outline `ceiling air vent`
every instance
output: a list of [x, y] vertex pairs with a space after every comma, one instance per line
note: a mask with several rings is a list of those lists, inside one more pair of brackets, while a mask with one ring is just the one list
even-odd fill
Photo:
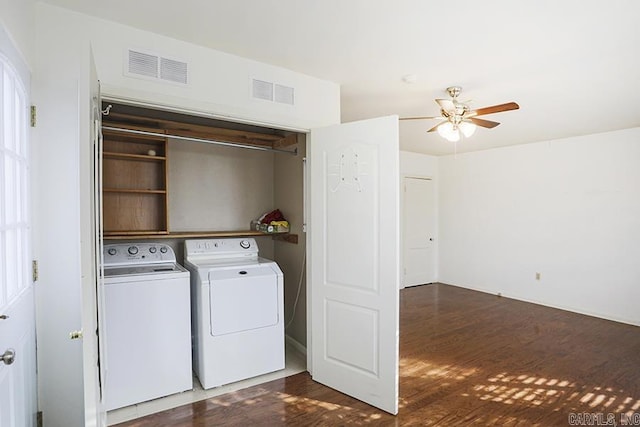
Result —
[[252, 94], [253, 98], [290, 105], [294, 105], [294, 88], [287, 86], [275, 83], [257, 79], [252, 79]]
[[183, 62], [165, 58], [160, 58], [160, 79], [166, 80], [184, 84], [187, 84], [187, 64]]
[[269, 101], [273, 101], [273, 83], [255, 79], [253, 79], [253, 97], [256, 98], [265, 100]]
[[158, 78], [158, 67], [159, 59], [157, 56], [137, 51], [129, 50], [128, 61], [128, 72], [130, 73], [149, 77]]
[[130, 49], [128, 52], [128, 65], [125, 74], [134, 77], [143, 77], [167, 81], [175, 83], [188, 84], [188, 70], [187, 63], [173, 59], [163, 57], [150, 53]]
[[282, 85], [276, 84], [275, 87], [275, 94], [274, 98], [275, 102], [277, 102], [292, 105], [294, 104], [294, 88]]

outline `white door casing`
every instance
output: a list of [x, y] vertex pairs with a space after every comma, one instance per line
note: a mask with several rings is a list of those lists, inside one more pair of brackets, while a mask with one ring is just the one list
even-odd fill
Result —
[[[36, 426], [37, 388], [35, 322], [35, 308], [31, 264], [30, 164], [30, 157], [28, 114], [29, 108], [29, 76], [17, 70], [26, 70], [24, 63], [16, 64], [8, 57], [19, 58], [3, 32], [0, 36], [0, 358], [0, 426]], [[0, 32], [4, 31], [0, 25]]]
[[435, 281], [436, 266], [434, 245], [435, 237], [435, 202], [433, 181], [428, 178], [411, 177], [407, 176], [403, 178], [403, 253], [402, 257], [403, 271], [402, 287], [431, 283]]
[[311, 365], [312, 379], [393, 414], [398, 411], [398, 357], [399, 207], [399, 156], [397, 115], [376, 119], [350, 123], [312, 130], [309, 148], [310, 210], [308, 243], [311, 249], [309, 270], [311, 302]]

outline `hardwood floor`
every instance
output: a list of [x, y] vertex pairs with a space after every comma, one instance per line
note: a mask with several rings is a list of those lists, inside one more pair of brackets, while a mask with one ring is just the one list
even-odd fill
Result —
[[622, 413], [640, 425], [640, 404], [640, 328], [440, 284], [434, 284], [401, 290], [400, 341], [400, 412], [395, 417], [312, 381], [307, 372], [117, 425], [123, 427], [254, 426], [328, 426], [351, 425], [414, 426], [466, 426], [470, 425], [541, 426], [589, 425], [583, 417], [599, 417], [603, 426], [611, 415], [620, 426]]

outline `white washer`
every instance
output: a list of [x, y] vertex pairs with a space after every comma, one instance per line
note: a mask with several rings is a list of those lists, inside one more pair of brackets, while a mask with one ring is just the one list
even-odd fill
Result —
[[105, 245], [103, 252], [105, 278], [104, 283], [105, 363], [105, 408], [110, 410], [192, 389], [193, 383], [192, 374], [189, 272], [176, 262], [175, 253], [169, 245], [154, 243], [123, 243]]
[[258, 247], [254, 238], [232, 238], [226, 239], [186, 240], [184, 265], [191, 273], [192, 303], [192, 327], [194, 334], [193, 366], [204, 390], [285, 368], [284, 343], [283, 273], [275, 262], [258, 256]]

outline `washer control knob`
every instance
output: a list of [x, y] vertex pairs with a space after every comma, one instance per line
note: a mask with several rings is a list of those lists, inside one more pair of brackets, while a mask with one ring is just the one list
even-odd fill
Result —
[[139, 252], [138, 247], [134, 246], [130, 246], [128, 249], [128, 253], [131, 255], [135, 255]]
[[109, 248], [107, 251], [108, 254], [112, 256], [116, 254], [117, 252], [118, 251], [114, 248]]
[[167, 253], [167, 247], [165, 246], [161, 246], [160, 248], [160, 252], [164, 254], [165, 253]]
[[247, 240], [244, 240], [240, 241], [240, 246], [244, 249], [249, 249], [250, 247], [250, 242]]
[[153, 254], [156, 253], [157, 249], [155, 246], [153, 246], [149, 248], [149, 252]]

